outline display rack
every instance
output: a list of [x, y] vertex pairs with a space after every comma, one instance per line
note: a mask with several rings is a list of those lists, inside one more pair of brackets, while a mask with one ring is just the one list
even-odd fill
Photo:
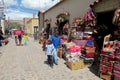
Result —
[[116, 48], [115, 54], [115, 58], [114, 69], [114, 80], [120, 80], [120, 47]]
[[101, 59], [100, 57], [100, 77], [106, 80], [111, 80], [113, 76], [114, 60], [114, 53], [112, 52], [108, 52], [102, 51], [102, 53], [100, 55]]

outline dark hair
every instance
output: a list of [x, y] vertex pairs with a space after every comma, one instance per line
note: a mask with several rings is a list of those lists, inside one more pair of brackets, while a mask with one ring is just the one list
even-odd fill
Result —
[[48, 44], [52, 44], [52, 40], [47, 40]]
[[55, 35], [59, 35], [59, 32], [57, 31], [53, 34]]

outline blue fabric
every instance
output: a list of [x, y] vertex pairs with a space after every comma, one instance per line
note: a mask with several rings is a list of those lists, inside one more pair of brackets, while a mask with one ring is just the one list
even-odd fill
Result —
[[87, 58], [83, 56], [80, 56], [80, 59], [89, 60], [94, 60], [94, 58]]
[[2, 46], [2, 41], [0, 39], [0, 46]]
[[61, 43], [60, 36], [56, 36], [52, 35], [51, 38], [53, 44], [56, 50], [57, 48], [58, 50], [58, 46], [62, 44]]
[[28, 42], [28, 40], [24, 40], [24, 41], [25, 46]]
[[86, 43], [86, 45], [92, 45], [93, 41], [92, 40], [88, 40]]
[[53, 55], [54, 63], [58, 63], [58, 55], [57, 57], [58, 50], [55, 49]]

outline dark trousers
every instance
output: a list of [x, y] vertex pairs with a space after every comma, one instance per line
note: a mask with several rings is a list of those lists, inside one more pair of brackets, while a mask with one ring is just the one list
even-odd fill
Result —
[[47, 60], [49, 65], [52, 66], [53, 66], [53, 56], [51, 55], [47, 55], [48, 59]]

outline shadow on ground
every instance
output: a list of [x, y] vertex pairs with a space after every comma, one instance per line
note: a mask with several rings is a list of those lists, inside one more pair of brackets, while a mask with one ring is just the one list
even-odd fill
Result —
[[99, 77], [99, 64], [96, 64], [94, 63], [90, 66], [89, 67], [90, 71], [94, 74]]

